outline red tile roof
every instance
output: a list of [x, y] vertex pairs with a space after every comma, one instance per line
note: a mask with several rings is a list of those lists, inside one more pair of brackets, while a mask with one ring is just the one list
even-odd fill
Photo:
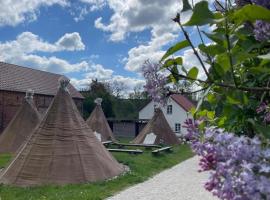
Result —
[[193, 107], [195, 107], [195, 105], [186, 97], [182, 95], [178, 94], [174, 94], [170, 96], [171, 98], [185, 110], [188, 111]]
[[[27, 89], [33, 89], [36, 94], [55, 95], [58, 89], [58, 80], [62, 75], [47, 72], [33, 69], [12, 64], [5, 63], [0, 61], [0, 90], [26, 92]], [[72, 97], [77, 98], [83, 99], [84, 98], [70, 83], [68, 88]]]

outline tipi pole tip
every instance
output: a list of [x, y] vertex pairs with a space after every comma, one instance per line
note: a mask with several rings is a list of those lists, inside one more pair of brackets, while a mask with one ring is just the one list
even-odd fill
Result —
[[34, 95], [34, 90], [30, 89], [27, 89], [25, 97], [25, 99], [30, 100], [32, 100]]
[[102, 101], [102, 98], [96, 98], [94, 102], [98, 105], [101, 105]]
[[62, 76], [61, 78], [60, 76], [58, 83], [59, 81], [59, 88], [64, 90], [67, 91], [68, 91], [67, 87], [70, 81], [70, 80]]

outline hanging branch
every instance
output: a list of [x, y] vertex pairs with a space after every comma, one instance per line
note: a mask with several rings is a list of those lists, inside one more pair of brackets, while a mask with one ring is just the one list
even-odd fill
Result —
[[185, 30], [180, 21], [180, 14], [178, 13], [176, 17], [172, 20], [174, 21], [178, 24], [184, 34], [185, 37], [192, 49], [195, 55], [199, 61], [208, 79], [211, 80], [210, 76], [206, 68], [206, 67], [198, 53], [198, 52], [194, 46], [188, 34]]

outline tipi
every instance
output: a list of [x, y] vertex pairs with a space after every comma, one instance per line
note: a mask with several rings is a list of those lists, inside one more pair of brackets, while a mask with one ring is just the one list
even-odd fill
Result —
[[0, 183], [22, 186], [31, 186], [47, 184], [53, 184], [60, 185], [72, 183], [83, 183], [103, 180], [111, 178], [121, 174], [124, 170], [123, 166], [117, 162], [101, 143], [97, 139], [90, 128], [87, 125], [81, 116], [67, 89], [69, 80], [62, 79], [60, 83], [60, 87], [41, 123], [35, 129], [30, 139], [20, 151], [14, 159], [1, 175], [0, 179]]
[[164, 144], [168, 145], [179, 144], [180, 142], [178, 138], [176, 136], [172, 131], [161, 109], [156, 107], [155, 112], [155, 113], [153, 117], [142, 130], [139, 134], [132, 142], [132, 143], [139, 144]]
[[0, 138], [0, 153], [15, 153], [22, 144], [26, 142], [27, 139], [34, 129], [39, 123], [41, 121], [41, 117], [34, 104], [33, 99], [33, 94], [34, 94], [32, 90], [28, 90], [21, 106], [9, 124], [1, 135]]
[[[94, 131], [98, 138], [99, 136], [101, 140], [101, 142], [110, 140], [115, 141], [115, 139], [111, 129], [107, 121], [101, 106], [102, 99], [100, 98], [98, 98], [95, 100], [96, 106], [89, 117], [86, 122], [90, 128]], [[98, 135], [99, 134], [101, 135]]]

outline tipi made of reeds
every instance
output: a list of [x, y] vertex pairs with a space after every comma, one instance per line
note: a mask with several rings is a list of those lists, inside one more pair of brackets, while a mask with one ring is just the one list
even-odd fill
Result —
[[41, 121], [41, 117], [33, 101], [33, 92], [32, 90], [28, 90], [21, 106], [15, 115], [1, 135], [0, 138], [0, 153], [15, 153], [23, 143], [25, 143], [28, 138], [34, 129], [39, 123]]
[[100, 134], [101, 139], [102, 143], [104, 141], [112, 140], [110, 141], [115, 141], [115, 138], [111, 129], [108, 123], [101, 106], [102, 99], [100, 98], [98, 98], [95, 100], [96, 106], [90, 115], [86, 122], [91, 129], [97, 134]]
[[53, 184], [59, 185], [68, 184], [83, 183], [99, 181], [111, 178], [121, 174], [124, 170], [123, 166], [117, 162], [96, 137], [81, 116], [66, 87], [69, 81], [62, 79], [60, 85], [61, 85], [48, 110], [41, 122], [34, 131], [30, 139], [20, 150], [14, 159], [1, 175], [0, 180], [1, 183], [21, 186], [31, 186]]
[[152, 118], [132, 142], [132, 143], [139, 144], [150, 144], [150, 143], [146, 141], [148, 136], [148, 135], [152, 137], [153, 138], [152, 144], [163, 144], [168, 145], [179, 144], [180, 142], [179, 140], [173, 132], [170, 127], [161, 109], [156, 107], [154, 115]]

